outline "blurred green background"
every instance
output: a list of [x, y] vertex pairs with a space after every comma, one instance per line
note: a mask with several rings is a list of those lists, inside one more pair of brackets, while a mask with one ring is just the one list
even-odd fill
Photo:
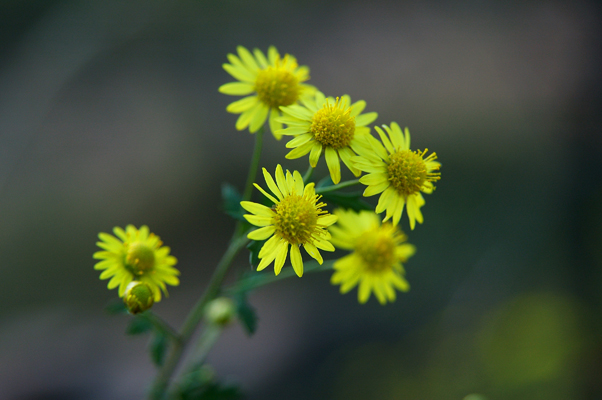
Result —
[[[154, 309], [177, 327], [205, 286], [235, 223], [220, 212], [220, 184], [226, 181], [242, 187], [254, 137], [234, 129], [235, 117], [224, 110], [234, 98], [217, 93], [217, 87], [233, 79], [220, 67], [237, 45], [265, 50], [272, 44], [311, 68], [311, 82], [328, 95], [346, 94], [368, 101], [366, 110], [379, 112], [378, 125], [395, 121], [411, 129], [413, 147], [436, 151], [442, 163], [442, 181], [423, 209], [426, 222], [407, 235], [419, 251], [405, 266], [412, 290], [384, 308], [373, 299], [359, 306], [355, 292], [341, 296], [325, 274], [308, 275], [256, 291], [250, 298], [260, 317], [258, 333], [249, 339], [238, 326], [228, 329], [208, 359], [221, 379], [241, 385], [248, 399], [272, 399], [545, 400], [602, 399], [602, 116], [602, 9], [595, 1], [434, 1], [405, 3], [393, 1], [120, 1], [0, 0], [0, 350], [0, 398], [7, 400], [142, 398], [155, 371], [145, 351], [147, 340], [123, 335], [127, 319], [105, 315], [102, 308], [115, 296], [92, 268], [97, 233], [118, 226], [147, 224], [178, 256], [183, 283]], [[306, 170], [307, 159], [284, 161], [285, 145], [267, 134], [261, 165], [272, 171], [278, 162], [290, 169]], [[246, 254], [241, 256], [235, 268], [247, 270]], [[317, 177], [327, 173], [322, 159]]]

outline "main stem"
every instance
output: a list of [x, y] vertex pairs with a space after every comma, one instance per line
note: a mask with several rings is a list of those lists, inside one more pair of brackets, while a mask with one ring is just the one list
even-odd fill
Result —
[[[183, 325], [179, 336], [180, 340], [172, 342], [172, 349], [165, 363], [159, 371], [151, 388], [149, 398], [153, 400], [159, 400], [163, 399], [174, 371], [179, 363], [184, 350], [202, 318], [206, 304], [218, 295], [224, 279], [232, 262], [238, 253], [249, 241], [243, 234], [244, 227], [240, 220], [235, 227], [233, 236], [226, 251], [222, 257], [215, 270], [206, 290], [189, 313]], [[247, 201], [251, 198], [253, 183], [256, 177], [261, 152], [264, 127], [255, 134], [255, 145], [243, 196], [243, 200]]]

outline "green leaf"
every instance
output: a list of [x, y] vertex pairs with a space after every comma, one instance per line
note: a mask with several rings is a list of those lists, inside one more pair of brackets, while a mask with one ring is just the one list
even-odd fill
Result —
[[155, 331], [150, 341], [149, 348], [151, 359], [156, 366], [162, 366], [164, 361], [166, 352], [169, 344], [168, 338], [163, 334], [157, 331]]
[[247, 335], [251, 336], [256, 332], [258, 318], [254, 308], [250, 304], [247, 298], [246, 293], [242, 292], [237, 294], [234, 298], [236, 304], [237, 314], [240, 321]]
[[152, 330], [153, 326], [152, 322], [145, 318], [141, 316], [137, 316], [132, 318], [126, 329], [126, 334], [131, 335], [137, 335], [146, 333]]
[[242, 200], [242, 196], [238, 190], [233, 186], [227, 183], [223, 183], [222, 186], [221, 191], [223, 203], [223, 211], [228, 215], [238, 220], [245, 221], [243, 214], [245, 213], [244, 209], [239, 205]]
[[236, 400], [241, 399], [243, 395], [238, 387], [231, 385], [227, 386], [223, 386], [217, 383], [212, 383], [207, 386], [204, 392], [201, 396], [196, 398], [198, 400]]
[[113, 300], [112, 300], [105, 306], [104, 311], [110, 315], [114, 315], [127, 314], [128, 312], [127, 308], [123, 300], [119, 299], [115, 299]]
[[346, 209], [351, 209], [355, 211], [368, 210], [372, 210], [375, 208], [369, 204], [362, 199], [362, 192], [327, 192], [322, 194], [323, 199], [327, 201], [329, 204], [333, 204]]
[[191, 381], [189, 384], [181, 388], [178, 394], [178, 398], [181, 400], [237, 400], [241, 399], [243, 395], [238, 387], [231, 385], [225, 386], [215, 382], [201, 383], [196, 384]]
[[334, 183], [331, 178], [329, 174], [328, 176], [327, 176], [319, 181], [315, 186], [316, 189], [330, 186], [334, 185]]
[[259, 263], [259, 259], [258, 255], [265, 242], [265, 240], [263, 241], [252, 241], [245, 247], [250, 250], [249, 261], [251, 265], [251, 266], [256, 267]]

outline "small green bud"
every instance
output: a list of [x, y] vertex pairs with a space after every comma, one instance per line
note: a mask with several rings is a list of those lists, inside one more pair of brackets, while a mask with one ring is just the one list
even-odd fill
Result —
[[131, 314], [137, 314], [151, 308], [154, 302], [154, 297], [151, 288], [145, 283], [137, 281], [132, 281], [127, 287], [124, 296], [124, 302]]
[[220, 297], [213, 300], [207, 304], [205, 311], [205, 316], [206, 320], [215, 325], [224, 327], [231, 323], [234, 318], [236, 314], [236, 308], [234, 302], [229, 298], [224, 297]]

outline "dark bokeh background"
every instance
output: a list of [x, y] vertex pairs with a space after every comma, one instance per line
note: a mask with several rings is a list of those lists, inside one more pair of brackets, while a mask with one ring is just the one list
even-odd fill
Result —
[[[103, 306], [115, 296], [92, 268], [97, 233], [118, 226], [148, 224], [178, 256], [183, 281], [155, 310], [177, 327], [199, 295], [228, 240], [234, 223], [219, 211], [221, 181], [243, 185], [254, 137], [234, 129], [235, 117], [224, 110], [234, 98], [217, 93], [218, 86], [233, 79], [220, 68], [238, 44], [265, 49], [272, 44], [311, 68], [312, 83], [331, 96], [345, 93], [368, 102], [367, 111], [379, 111], [378, 124], [394, 121], [411, 128], [413, 147], [435, 150], [443, 164], [441, 182], [423, 210], [426, 222], [408, 235], [419, 251], [405, 266], [412, 290], [384, 308], [374, 300], [359, 306], [355, 291], [342, 297], [326, 275], [309, 275], [257, 291], [250, 298], [260, 317], [258, 334], [248, 339], [238, 326], [229, 329], [209, 357], [218, 377], [241, 384], [249, 399], [461, 399], [474, 392], [492, 399], [602, 399], [602, 255], [601, 10], [595, 1], [436, 1], [407, 4], [391, 1], [88, 1], [0, 1], [0, 398], [7, 400], [62, 399], [141, 399], [155, 371], [145, 351], [146, 340], [123, 335], [127, 318], [105, 316]], [[284, 144], [267, 135], [262, 164], [272, 171], [279, 162], [291, 169], [306, 169], [307, 159], [286, 161]], [[241, 255], [237, 269], [249, 268]], [[327, 173], [322, 160], [318, 175]]]

